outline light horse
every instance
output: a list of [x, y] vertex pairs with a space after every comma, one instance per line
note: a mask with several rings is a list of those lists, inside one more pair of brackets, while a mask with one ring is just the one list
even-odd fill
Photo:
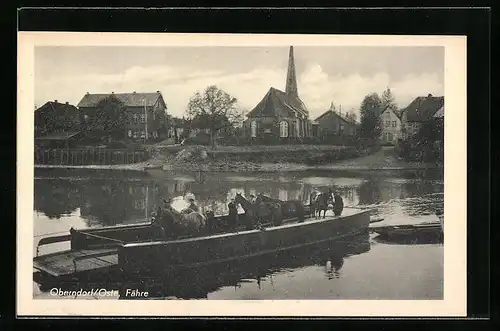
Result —
[[179, 212], [172, 208], [168, 209], [163, 209], [154, 215], [154, 219], [153, 223], [160, 228], [164, 238], [171, 237], [197, 235], [203, 233], [206, 228], [206, 218], [202, 213], [195, 212], [188, 208]]
[[285, 201], [269, 197], [260, 193], [257, 197], [256, 202], [261, 201], [275, 208], [280, 209], [283, 217], [290, 218], [297, 218], [299, 222], [303, 222], [305, 215], [305, 208], [303, 203], [299, 200], [291, 200]]
[[264, 223], [264, 220], [269, 219], [275, 224], [281, 224], [282, 218], [281, 209], [276, 207], [275, 205], [270, 205], [262, 201], [257, 201], [257, 199], [255, 203], [252, 203], [246, 199], [238, 192], [235, 197], [235, 202], [240, 204], [245, 212], [246, 224], [247, 229], [252, 229], [256, 224], [260, 224]]
[[[310, 198], [310, 202], [311, 216], [315, 217], [316, 218], [321, 217], [321, 211], [323, 211], [323, 218], [327, 217], [326, 216], [326, 212], [329, 208], [328, 206], [332, 203], [333, 199], [333, 194], [331, 190], [329, 190], [328, 193], [319, 193], [315, 192], [311, 193]], [[318, 212], [318, 217], [316, 217], [316, 212]]]

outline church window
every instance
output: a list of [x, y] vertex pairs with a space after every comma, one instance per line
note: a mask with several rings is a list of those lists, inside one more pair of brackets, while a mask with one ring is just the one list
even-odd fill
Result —
[[288, 123], [285, 121], [281, 121], [280, 124], [280, 137], [288, 137]]
[[251, 137], [255, 138], [257, 135], [257, 125], [256, 121], [252, 121], [251, 124]]

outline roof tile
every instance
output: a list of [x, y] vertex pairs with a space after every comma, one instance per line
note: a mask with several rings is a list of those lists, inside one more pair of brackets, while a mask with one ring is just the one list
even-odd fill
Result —
[[103, 99], [112, 95], [129, 107], [143, 107], [145, 100], [148, 107], [154, 106], [157, 101], [160, 96], [161, 98], [161, 93], [158, 92], [154, 93], [120, 93], [98, 94], [86, 94], [81, 100], [78, 104], [78, 108], [85, 107], [94, 107]]

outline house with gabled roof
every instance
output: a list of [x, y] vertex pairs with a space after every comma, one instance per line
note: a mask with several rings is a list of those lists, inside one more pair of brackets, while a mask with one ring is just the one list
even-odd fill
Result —
[[45, 104], [35, 110], [34, 117], [35, 133], [35, 137], [40, 137], [48, 134], [52, 134], [60, 132], [79, 131], [80, 120], [78, 110], [75, 106], [68, 103], [69, 102], [61, 103], [57, 100], [45, 102]]
[[428, 96], [421, 96], [416, 98], [403, 110], [401, 118], [403, 137], [408, 137], [416, 134], [419, 130], [422, 124], [432, 119], [435, 114], [443, 107], [443, 115], [444, 113], [444, 97], [442, 96], [436, 97], [429, 93]]
[[396, 144], [398, 140], [402, 138], [402, 127], [401, 114], [398, 110], [386, 107], [380, 115], [381, 132], [380, 139], [382, 142], [390, 144]]
[[331, 135], [338, 135], [353, 136], [356, 134], [358, 126], [357, 122], [351, 118], [347, 117], [346, 114], [342, 114], [341, 109], [337, 110], [332, 102], [329, 109], [313, 121], [313, 135], [316, 137]]
[[124, 104], [128, 118], [128, 123], [125, 129], [125, 134], [127, 138], [134, 140], [142, 140], [157, 139], [160, 135], [159, 131], [160, 125], [164, 118], [167, 107], [162, 95], [159, 90], [155, 93], [136, 93], [135, 91], [131, 93], [116, 93], [112, 92], [107, 94], [91, 94], [87, 92], [78, 104], [78, 108], [85, 121], [90, 117], [95, 115], [97, 105], [100, 101], [110, 96], [114, 96]]
[[261, 100], [247, 115], [247, 119], [244, 123], [244, 127], [252, 139], [266, 141], [271, 141], [286, 140], [292, 138], [307, 138], [312, 136], [312, 126], [309, 117], [309, 113], [305, 105], [299, 97], [296, 77], [293, 46], [290, 46], [288, 67], [285, 92], [271, 87]]

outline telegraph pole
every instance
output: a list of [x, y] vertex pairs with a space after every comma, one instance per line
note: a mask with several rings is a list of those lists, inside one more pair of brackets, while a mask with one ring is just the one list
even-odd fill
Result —
[[148, 121], [147, 110], [146, 100], [144, 97], [144, 104], [145, 120], [145, 130], [144, 143], [146, 144], [148, 136], [148, 129], [147, 125]]

